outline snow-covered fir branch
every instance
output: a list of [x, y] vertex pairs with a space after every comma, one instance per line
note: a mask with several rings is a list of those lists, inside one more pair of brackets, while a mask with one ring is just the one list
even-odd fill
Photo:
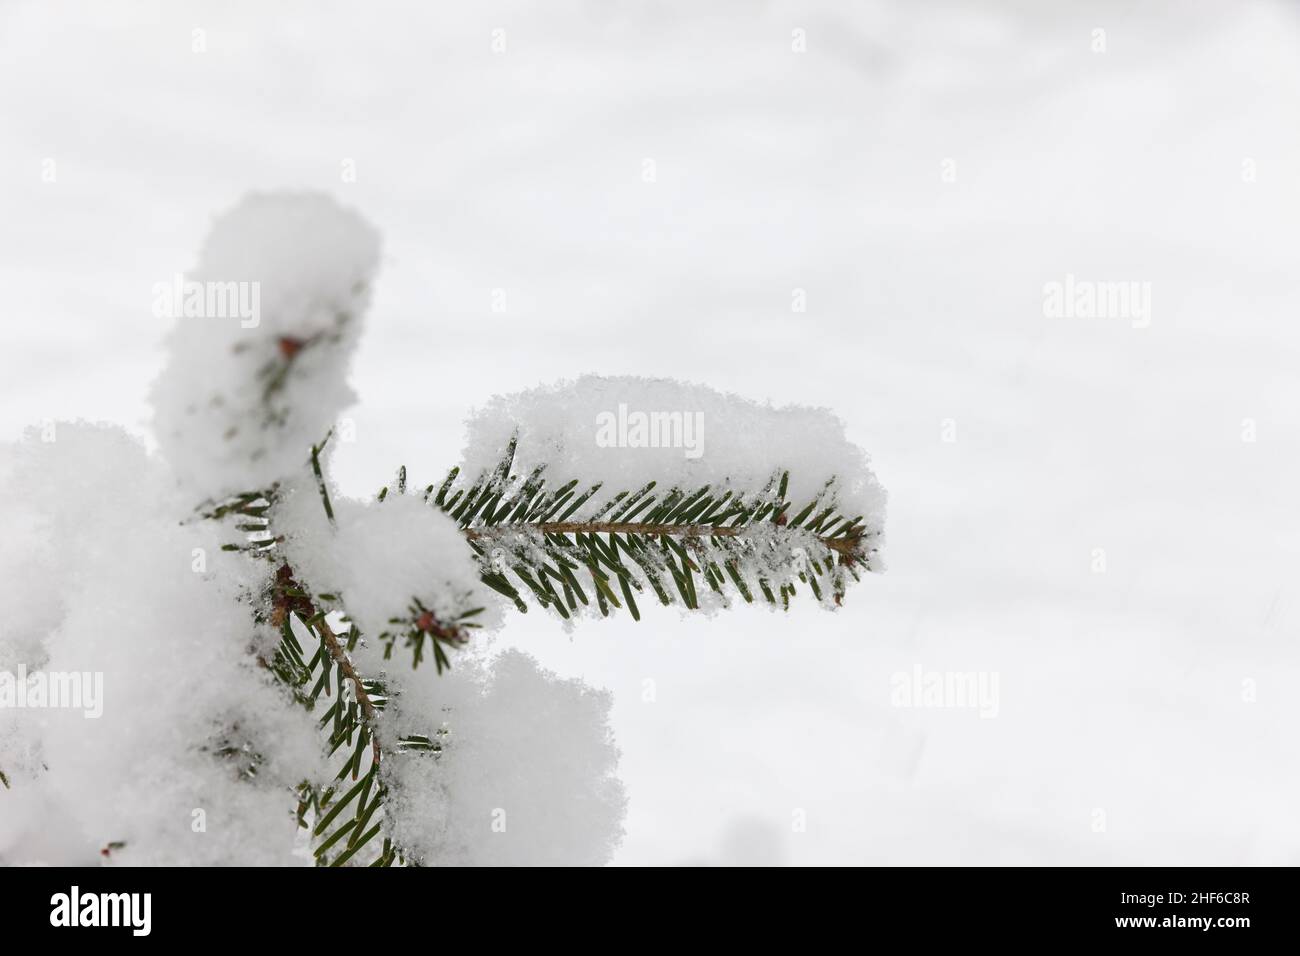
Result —
[[[9, 613], [0, 633], [0, 671], [90, 671], [104, 675], [103, 717], [21, 712], [0, 729], [0, 861], [17, 862], [225, 863], [347, 865], [607, 862], [621, 838], [625, 799], [608, 722], [609, 694], [548, 673], [522, 652], [488, 653], [485, 643], [511, 613], [537, 605], [568, 619], [625, 609], [637, 618], [646, 599], [692, 611], [724, 609], [738, 598], [783, 608], [801, 591], [834, 608], [858, 576], [881, 568], [885, 494], [839, 420], [827, 410], [771, 407], [673, 380], [591, 376], [492, 400], [472, 416], [462, 462], [439, 482], [408, 485], [406, 472], [368, 501], [340, 495], [330, 473], [330, 427], [353, 398], [346, 376], [380, 261], [378, 234], [357, 215], [316, 194], [257, 194], [217, 219], [189, 278], [197, 291], [177, 313], [164, 369], [153, 390], [157, 455], [114, 426], [67, 423], [36, 430], [0, 455], [0, 518], [12, 533], [0, 574]], [[206, 314], [222, 302], [239, 306], [229, 315]]]

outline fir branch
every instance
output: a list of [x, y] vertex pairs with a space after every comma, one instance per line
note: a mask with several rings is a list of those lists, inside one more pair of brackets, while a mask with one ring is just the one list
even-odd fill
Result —
[[[619, 534], [691, 538], [744, 536], [749, 529], [745, 526], [735, 527], [718, 527], [711, 525], [680, 525], [637, 522], [584, 521], [565, 521], [561, 522], [541, 522], [525, 525], [541, 534]], [[864, 537], [861, 533], [850, 537], [835, 537], [818, 535], [816, 540], [848, 561], [857, 559], [862, 549]], [[499, 530], [511, 530], [486, 527], [465, 529], [466, 539], [473, 541], [500, 538]]]
[[656, 482], [602, 496], [598, 482], [583, 492], [576, 478], [552, 490], [539, 466], [525, 476], [511, 474], [517, 444], [512, 439], [498, 464], [468, 485], [453, 468], [434, 496], [431, 484], [424, 497], [458, 523], [481, 562], [483, 581], [527, 612], [524, 594], [566, 619], [591, 601], [578, 576], [592, 585], [601, 615], [625, 605], [635, 619], [641, 617], [635, 595], [649, 590], [664, 606], [679, 602], [691, 610], [701, 607], [701, 594], [713, 593], [723, 604], [732, 593], [751, 603], [756, 595], [785, 609], [801, 583], [820, 601], [840, 604], [850, 577], [875, 569], [879, 530], [837, 512], [833, 481], [799, 510], [787, 497], [790, 473], [778, 470], [757, 493], [705, 486], [693, 489], [673, 488], [656, 495]]
[[[388, 792], [379, 775], [384, 755], [378, 727], [388, 694], [382, 682], [361, 675], [347, 651], [361, 638], [353, 624], [347, 635], [335, 633], [323, 605], [340, 600], [336, 594], [313, 595], [295, 577], [292, 567], [278, 553], [279, 538], [269, 532], [277, 488], [245, 493], [220, 503], [206, 503], [200, 510], [200, 517], [241, 521], [235, 527], [246, 534], [246, 544], [224, 546], [280, 561], [264, 598], [270, 616], [262, 618], [280, 630], [281, 639], [269, 660], [260, 655], [257, 662], [288, 688], [296, 701], [310, 711], [335, 688], [338, 692], [319, 720], [329, 756], [341, 752], [343, 759], [333, 784], [322, 791], [306, 781], [297, 790], [299, 825], [311, 829], [316, 845], [313, 851], [318, 866], [341, 866], [353, 861], [384, 830], [383, 810]], [[464, 620], [445, 624], [416, 601], [412, 605], [412, 631], [433, 640], [439, 672], [450, 663], [438, 643], [461, 644], [467, 639]], [[399, 738], [396, 750], [426, 751], [434, 759], [441, 751], [439, 730], [430, 735]], [[409, 862], [402, 849], [385, 836], [382, 848], [369, 865], [390, 866]], [[312, 449], [312, 466], [328, 517], [333, 517], [318, 461], [323, 442]], [[294, 618], [319, 643], [311, 657], [293, 631]], [[377, 636], [392, 649], [392, 634]], [[231, 756], [229, 746], [217, 749], [218, 756]], [[308, 810], [314, 812], [314, 823], [307, 824]], [[471, 617], [482, 609], [472, 609], [462, 617]], [[345, 779], [352, 783], [341, 796]], [[363, 753], [370, 756], [363, 769]], [[355, 802], [355, 811], [344, 814]], [[415, 647], [418, 664], [420, 644]]]
[[[332, 704], [318, 720], [329, 756], [342, 751], [343, 761], [332, 784], [322, 792], [306, 781], [298, 788], [298, 825], [308, 828], [307, 811], [314, 811], [315, 821], [309, 826], [317, 843], [313, 852], [317, 865], [342, 866], [369, 844], [383, 826], [367, 829], [358, 823], [369, 820], [384, 806], [387, 790], [378, 777], [383, 756], [378, 725], [385, 695], [382, 683], [362, 677], [349, 657], [346, 648], [310, 594], [298, 585], [287, 562], [278, 569], [272, 588], [272, 622], [280, 624], [282, 637], [272, 670], [290, 688], [296, 700], [312, 711], [321, 695], [330, 696], [331, 678], [338, 691]], [[292, 630], [291, 618], [295, 618], [320, 642], [309, 663], [303, 663], [304, 652]], [[331, 825], [356, 801], [355, 811], [331, 830]], [[363, 773], [363, 754], [371, 754]], [[339, 797], [349, 778], [353, 784]], [[329, 856], [339, 843], [336, 857]], [[343, 691], [349, 688], [351, 700]], [[383, 853], [390, 853], [387, 842]]]
[[[879, 530], [837, 512], [831, 481], [798, 511], [787, 497], [789, 474], [778, 471], [756, 494], [704, 487], [655, 493], [656, 482], [599, 496], [600, 484], [584, 487], [575, 479], [551, 488], [541, 466], [522, 476], [513, 474], [514, 441], [494, 468], [469, 484], [454, 468], [439, 487], [427, 486], [423, 498], [455, 521], [480, 561], [482, 581], [527, 611], [523, 595], [567, 618], [593, 602], [603, 616], [625, 606], [635, 619], [641, 618], [636, 596], [649, 592], [664, 605], [679, 602], [694, 610], [709, 593], [725, 602], [729, 593], [787, 608], [799, 581], [819, 599], [840, 603], [848, 576], [871, 570]], [[322, 792], [307, 782], [298, 788], [298, 820], [306, 828], [309, 810], [318, 865], [341, 866], [353, 861], [383, 830], [386, 789], [379, 774], [384, 755], [377, 729], [388, 695], [382, 683], [362, 676], [347, 653], [361, 637], [353, 624], [346, 635], [335, 634], [322, 607], [341, 599], [336, 595], [312, 595], [297, 581], [271, 529], [276, 487], [204, 505], [202, 518], [235, 519], [246, 543], [226, 547], [279, 561], [268, 595], [271, 621], [282, 635], [271, 661], [261, 661], [309, 711], [335, 687], [338, 693], [319, 721], [330, 755], [341, 752], [342, 763], [333, 783]], [[429, 640], [439, 672], [451, 663], [443, 648], [463, 645], [481, 608], [470, 609], [451, 622], [440, 621], [415, 597], [403, 617], [392, 618], [388, 630], [368, 638], [383, 644], [386, 659], [403, 636], [417, 667]], [[319, 458], [329, 437], [311, 449], [310, 464], [327, 519], [334, 524], [334, 513]], [[397, 750], [440, 754], [439, 732], [401, 738]], [[387, 866], [407, 862], [400, 848], [388, 836], [369, 865]], [[295, 617], [317, 643], [312, 655], [293, 634]], [[407, 492], [406, 470], [401, 468], [394, 487], [399, 495]]]

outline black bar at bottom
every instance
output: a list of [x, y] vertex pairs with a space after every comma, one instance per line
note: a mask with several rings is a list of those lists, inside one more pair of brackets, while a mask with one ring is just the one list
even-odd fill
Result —
[[[7, 944], [38, 935], [52, 940], [75, 932], [83, 943], [96, 936], [130, 945], [145, 941], [259, 944], [277, 941], [325, 944], [354, 933], [375, 945], [389, 927], [400, 935], [442, 932], [457, 927], [494, 938], [507, 926], [536, 931], [538, 944], [582, 936], [608, 923], [612, 931], [638, 926], [653, 938], [731, 941], [756, 933], [770, 940], [806, 934], [803, 946], [840, 932], [863, 943], [906, 937], [933, 943], [1097, 939], [1184, 943], [1196, 937], [1226, 944], [1294, 936], [1294, 869], [1285, 868], [842, 868], [830, 870], [660, 870], [637, 874], [618, 869], [594, 879], [581, 871], [551, 877], [520, 870], [494, 874], [440, 870], [307, 871], [228, 869], [25, 868], [0, 870], [0, 929]], [[605, 937], [601, 947], [620, 948], [618, 937]]]

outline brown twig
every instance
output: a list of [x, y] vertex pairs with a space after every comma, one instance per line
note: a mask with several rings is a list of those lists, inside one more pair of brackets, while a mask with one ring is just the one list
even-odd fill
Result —
[[[355, 698], [370, 729], [373, 761], [377, 767], [381, 760], [381, 749], [377, 732], [377, 711], [346, 651], [304, 590], [294, 579], [292, 570], [286, 562], [276, 573], [276, 591], [273, 600], [273, 623], [282, 624], [285, 614], [294, 613], [321, 640], [331, 658], [339, 667], [342, 673], [353, 685]], [[297, 593], [289, 594], [289, 589]]]
[[377, 731], [377, 712], [371, 699], [363, 686], [362, 679], [355, 669], [342, 646], [326, 622], [322, 618], [318, 623], [319, 634], [331, 657], [340, 667], [343, 674], [353, 683], [355, 695], [366, 721], [370, 726], [373, 762], [377, 767], [381, 760], [381, 749]]

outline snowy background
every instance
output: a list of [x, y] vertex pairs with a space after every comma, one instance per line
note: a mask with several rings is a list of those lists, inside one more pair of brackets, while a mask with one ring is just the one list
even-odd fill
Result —
[[[630, 806], [620, 863], [1299, 863], [1300, 508], [1300, 333], [1296, 268], [1300, 211], [1300, 7], [1281, 3], [593, 3], [525, 4], [4, 3], [0, 8], [0, 440], [47, 419], [103, 418], [148, 435], [147, 389], [161, 367], [163, 322], [151, 313], [151, 286], [189, 268], [212, 217], [252, 188], [323, 189], [357, 209], [383, 233], [385, 261], [354, 372], [356, 439], [335, 458], [346, 491], [373, 494], [402, 462], [427, 482], [459, 458], [466, 415], [493, 395], [587, 372], [681, 377], [758, 399], [832, 407], [890, 491], [886, 572], [853, 589], [839, 614], [802, 602], [786, 616], [753, 607], [698, 620], [665, 609], [569, 631], [537, 612], [513, 620], [498, 645], [524, 647], [553, 669], [610, 689]], [[1152, 322], [1044, 317], [1043, 285], [1066, 277], [1151, 282]], [[999, 711], [891, 707], [891, 675], [915, 669], [998, 673]]]

